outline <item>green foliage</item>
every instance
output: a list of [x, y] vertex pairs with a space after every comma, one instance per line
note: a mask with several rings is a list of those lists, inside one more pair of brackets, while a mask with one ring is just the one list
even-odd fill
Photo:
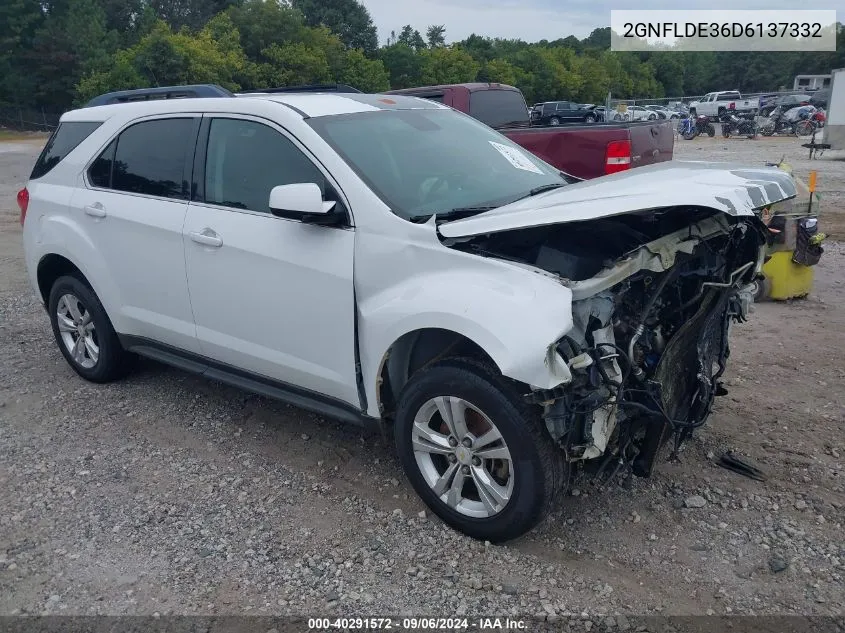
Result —
[[532, 44], [518, 39], [487, 38], [474, 34], [462, 41], [446, 46], [446, 25], [429, 25], [424, 37], [411, 24], [391, 33], [381, 48], [369, 13], [359, 0], [0, 0], [0, 103], [58, 111], [102, 92], [127, 88], [200, 82], [217, 83], [236, 90], [305, 83], [343, 82], [368, 92], [438, 83], [489, 81], [514, 85], [522, 89], [529, 103], [560, 99], [598, 103], [610, 92], [617, 98], [677, 97], [699, 95], [712, 90], [735, 88], [745, 92], [770, 91], [791, 86], [795, 74], [826, 73], [845, 66], [845, 28], [838, 24], [836, 52], [610, 52], [610, 28], [596, 29], [584, 40], [571, 36]]
[[351, 49], [361, 49], [369, 56], [375, 55], [378, 45], [377, 32], [370, 15], [365, 6], [356, 0], [292, 0], [293, 7], [302, 12], [309, 27], [325, 26], [338, 36], [345, 46]]
[[421, 77], [423, 84], [432, 85], [470, 82], [475, 80], [480, 66], [469, 53], [458, 48], [437, 47], [439, 48], [422, 50], [419, 55], [422, 60]]
[[429, 47], [432, 48], [445, 45], [445, 25], [430, 25], [426, 31], [426, 35]]

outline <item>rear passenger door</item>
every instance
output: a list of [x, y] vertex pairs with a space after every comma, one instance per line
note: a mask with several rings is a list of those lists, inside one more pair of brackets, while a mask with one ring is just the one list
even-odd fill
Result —
[[190, 294], [202, 353], [213, 360], [263, 378], [301, 388], [360, 407], [356, 383], [355, 360], [355, 311], [353, 291], [353, 258], [354, 232], [350, 226], [319, 226], [274, 216], [269, 211], [269, 193], [277, 185], [315, 182], [324, 193], [324, 198], [345, 206], [334, 185], [301, 146], [282, 129], [263, 119], [216, 115], [203, 120], [194, 172], [196, 189], [184, 226], [184, 244]]
[[86, 187], [77, 188], [71, 205], [82, 212], [83, 226], [109, 266], [111, 277], [115, 280], [119, 308], [112, 318], [119, 333], [149, 339], [192, 352], [198, 349], [186, 278], [182, 231], [187, 210], [191, 166], [200, 117], [188, 113], [132, 122], [112, 139], [89, 166], [84, 175]]

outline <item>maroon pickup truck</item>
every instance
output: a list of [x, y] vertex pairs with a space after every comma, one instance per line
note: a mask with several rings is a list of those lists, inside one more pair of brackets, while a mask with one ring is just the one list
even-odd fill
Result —
[[675, 139], [672, 121], [578, 124], [543, 127], [531, 126], [528, 106], [521, 91], [513, 86], [495, 83], [469, 83], [421, 87], [389, 91], [393, 94], [404, 94], [435, 100], [470, 115], [497, 130], [531, 152], [562, 171], [581, 179], [589, 179], [635, 167], [672, 160]]

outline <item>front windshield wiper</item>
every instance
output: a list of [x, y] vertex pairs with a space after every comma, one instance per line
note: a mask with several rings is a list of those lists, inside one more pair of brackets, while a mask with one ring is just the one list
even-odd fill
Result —
[[409, 220], [413, 222], [420, 223], [427, 221], [432, 217], [436, 215], [437, 220], [454, 220], [469, 217], [497, 208], [495, 205], [490, 205], [486, 206], [460, 207], [446, 211], [416, 215], [410, 216]]
[[566, 186], [566, 183], [552, 183], [536, 187], [530, 190], [526, 197], [532, 196]]

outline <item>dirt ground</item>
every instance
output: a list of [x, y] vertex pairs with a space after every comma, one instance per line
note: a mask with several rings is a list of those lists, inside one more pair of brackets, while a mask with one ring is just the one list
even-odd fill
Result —
[[[845, 605], [845, 477], [842, 458], [845, 429], [845, 244], [830, 243], [817, 269], [815, 288], [807, 300], [757, 305], [750, 321], [734, 328], [726, 397], [719, 399], [710, 423], [683, 448], [678, 462], [664, 463], [650, 480], [633, 479], [600, 491], [584, 480], [539, 529], [503, 547], [488, 546], [456, 534], [428, 515], [403, 478], [389, 440], [147, 361], [129, 379], [106, 387], [85, 383], [72, 372], [56, 349], [45, 314], [26, 281], [14, 194], [27, 176], [39, 147], [37, 141], [0, 144], [0, 614], [181, 614], [510, 615], [552, 620], [573, 614], [584, 620], [577, 630], [629, 630], [627, 616], [679, 614], [841, 614]], [[757, 163], [788, 157], [800, 177], [817, 168], [824, 205], [823, 229], [845, 240], [845, 159], [829, 156], [810, 164], [795, 139], [703, 139], [677, 142], [677, 157]], [[717, 458], [730, 449], [767, 473], [767, 481], [755, 481], [717, 467]]]

